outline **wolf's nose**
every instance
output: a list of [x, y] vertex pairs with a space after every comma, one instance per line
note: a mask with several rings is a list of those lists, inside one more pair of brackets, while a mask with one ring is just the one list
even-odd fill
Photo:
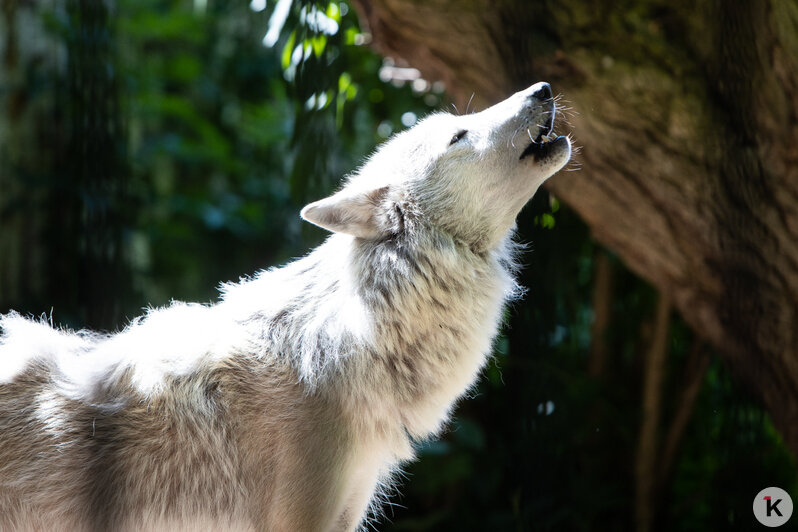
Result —
[[546, 100], [552, 98], [552, 93], [549, 83], [542, 83], [542, 86], [532, 94], [533, 97], [542, 100]]

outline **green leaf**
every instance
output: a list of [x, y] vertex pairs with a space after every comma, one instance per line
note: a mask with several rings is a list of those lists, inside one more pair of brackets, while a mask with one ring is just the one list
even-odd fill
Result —
[[336, 1], [332, 1], [328, 3], [326, 11], [326, 15], [340, 24], [341, 18], [341, 14], [340, 9]]
[[310, 39], [310, 43], [312, 47], [314, 53], [317, 57], [321, 57], [325, 49], [327, 42], [327, 37], [324, 35], [317, 35]]
[[287, 70], [291, 64], [291, 59], [293, 52], [294, 47], [296, 40], [296, 30], [293, 30], [290, 35], [287, 42], [283, 48], [281, 56], [281, 65], [283, 70]]

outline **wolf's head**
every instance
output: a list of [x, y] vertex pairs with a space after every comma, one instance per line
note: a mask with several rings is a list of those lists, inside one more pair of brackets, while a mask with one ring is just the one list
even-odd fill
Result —
[[398, 235], [414, 228], [440, 230], [475, 248], [486, 250], [498, 244], [513, 226], [516, 215], [544, 181], [564, 166], [570, 158], [571, 146], [566, 136], [550, 139], [556, 108], [549, 84], [540, 82], [479, 113], [459, 116], [443, 113], [431, 115], [413, 127], [393, 137], [379, 148], [336, 194], [306, 206], [301, 214], [305, 220], [335, 232], [346, 233], [362, 239], [383, 239]]

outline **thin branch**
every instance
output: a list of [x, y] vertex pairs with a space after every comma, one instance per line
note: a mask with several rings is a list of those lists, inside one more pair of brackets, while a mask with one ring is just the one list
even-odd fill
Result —
[[656, 489], [658, 485], [657, 450], [658, 435], [661, 414], [662, 384], [664, 377], [666, 356], [668, 351], [671, 307], [668, 297], [660, 292], [656, 312], [652, 340], [644, 362], [643, 389], [642, 405], [643, 412], [636, 463], [636, 506], [635, 510], [636, 528], [639, 532], [648, 532], [652, 529], [655, 513]]
[[591, 335], [590, 356], [588, 372], [591, 377], [600, 378], [604, 372], [608, 355], [608, 348], [606, 336], [610, 321], [612, 309], [613, 276], [612, 265], [605, 251], [600, 250], [596, 253], [595, 260], [593, 302], [594, 319], [591, 328]]
[[710, 361], [710, 354], [701, 340], [697, 339], [692, 347], [682, 380], [684, 384], [680, 397], [677, 409], [668, 433], [662, 457], [659, 477], [662, 482], [670, 476], [676, 455], [683, 436], [694, 409], [695, 403], [702, 386]]

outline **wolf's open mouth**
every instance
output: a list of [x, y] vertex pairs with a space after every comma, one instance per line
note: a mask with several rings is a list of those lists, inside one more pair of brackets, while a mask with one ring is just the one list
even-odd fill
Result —
[[554, 148], [558, 147], [567, 142], [566, 137], [562, 136], [551, 138], [547, 136], [539, 136], [536, 140], [529, 144], [522, 153], [519, 160], [522, 160], [531, 154], [536, 162], [547, 157]]
[[538, 134], [536, 138], [526, 147], [518, 159], [522, 160], [529, 155], [533, 155], [535, 162], [546, 157], [547, 157], [553, 147], [567, 141], [564, 136], [551, 137], [548, 135], [552, 134], [554, 118], [554, 111], [553, 108], [545, 124], [539, 127]]

